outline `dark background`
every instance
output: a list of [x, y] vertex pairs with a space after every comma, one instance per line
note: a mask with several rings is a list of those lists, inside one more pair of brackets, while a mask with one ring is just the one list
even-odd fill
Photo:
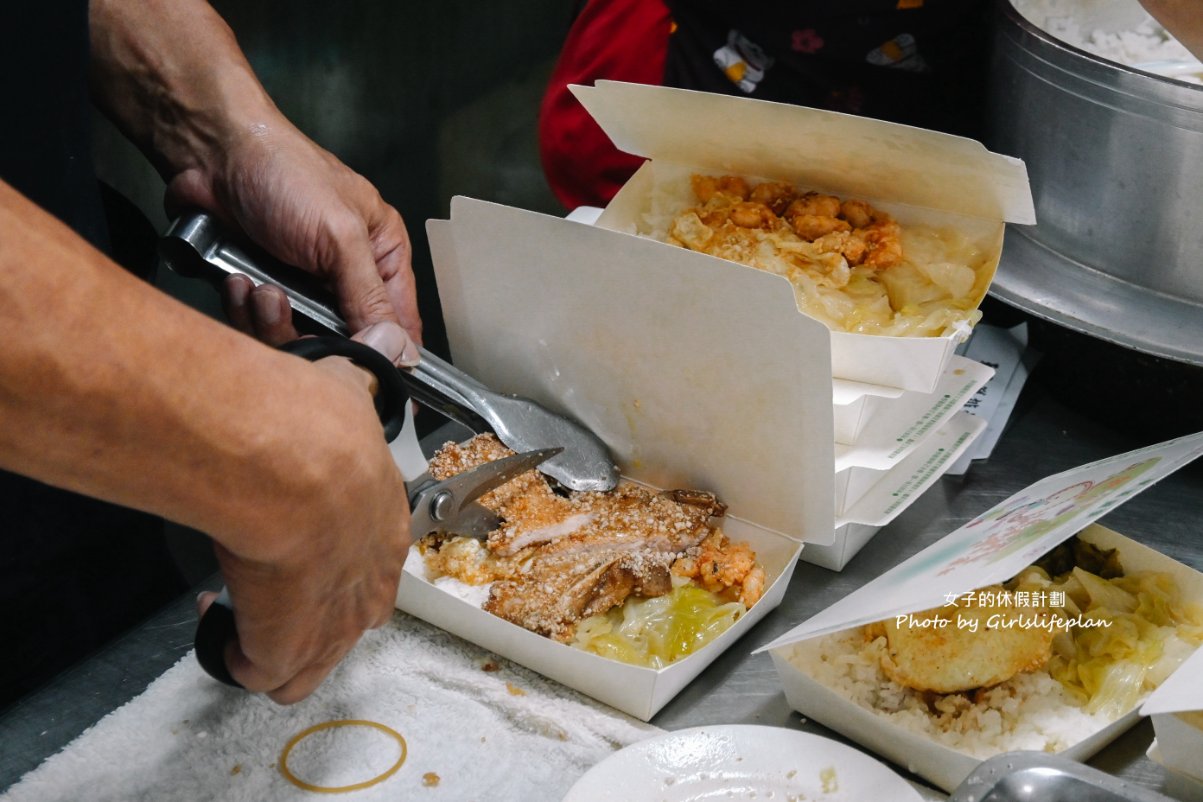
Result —
[[[574, 13], [574, 3], [563, 0], [535, 0], [518, 5], [462, 0], [425, 4], [355, 0], [335, 2], [263, 0], [253, 3], [214, 0], [213, 4], [232, 27], [257, 74], [278, 106], [301, 130], [374, 183], [385, 199], [401, 211], [412, 239], [426, 346], [447, 357], [445, 337], [425, 233], [425, 220], [448, 217], [450, 198], [460, 194], [557, 215], [565, 213], [546, 185], [538, 159], [536, 125], [539, 100]], [[100, 177], [134, 202], [160, 233], [169, 224], [162, 205], [164, 185], [155, 170], [105, 119], [97, 115], [94, 144]], [[168, 540], [187, 581], [197, 582], [217, 569], [207, 540], [194, 532], [173, 529]], [[165, 291], [217, 317], [221, 315], [217, 294], [204, 283], [181, 279], [161, 268], [156, 280]]]

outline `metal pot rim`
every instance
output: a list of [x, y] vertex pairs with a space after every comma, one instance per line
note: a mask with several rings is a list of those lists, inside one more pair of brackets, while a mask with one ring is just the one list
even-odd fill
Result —
[[[994, 0], [997, 11], [1010, 22], [1019, 33], [1039, 43], [1034, 48], [1025, 42], [1020, 45], [1038, 55], [1050, 64], [1081, 77], [1089, 77], [1096, 73], [1103, 84], [1114, 85], [1116, 80], [1115, 73], [1120, 73], [1139, 84], [1141, 93], [1148, 93], [1153, 86], [1153, 94], [1171, 96], [1184, 91], [1196, 95], [1203, 92], [1203, 85], [1191, 83], [1109, 60], [1059, 39], [1033, 23], [1017, 10], [1011, 0]], [[1198, 102], [1199, 97], [1191, 97], [1192, 101]]]
[[1203, 366], [1203, 307], [1189, 300], [1163, 294], [1075, 262], [1033, 240], [1017, 227], [1009, 225], [999, 270], [989, 292], [992, 296], [1034, 316], [1103, 341], [1176, 362]]

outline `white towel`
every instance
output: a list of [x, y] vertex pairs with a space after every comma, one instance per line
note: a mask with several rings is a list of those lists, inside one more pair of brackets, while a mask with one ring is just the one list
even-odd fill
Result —
[[[661, 732], [400, 612], [387, 627], [369, 633], [311, 697], [293, 707], [279, 707], [265, 698], [220, 685], [203, 674], [190, 653], [135, 699], [112, 713], [20, 781], [3, 798], [12, 802], [55, 800], [317, 800], [334, 797], [302, 790], [285, 779], [278, 767], [279, 754], [291, 737], [314, 725], [333, 720], [367, 720], [389, 727], [404, 738], [408, 755], [398, 772], [373, 787], [337, 795], [350, 802], [377, 800], [559, 800], [582, 773], [618, 748]], [[324, 787], [349, 785], [374, 778], [396, 762], [401, 748], [393, 737], [378, 729], [356, 726], [320, 731], [302, 740], [289, 756], [288, 767], [301, 780]]]

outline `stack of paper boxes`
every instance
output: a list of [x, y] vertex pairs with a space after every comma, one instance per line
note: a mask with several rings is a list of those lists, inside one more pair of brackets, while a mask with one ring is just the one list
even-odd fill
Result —
[[[988, 151], [977, 142], [919, 129], [797, 107], [710, 94], [601, 81], [595, 87], [574, 87], [575, 94], [620, 149], [649, 158], [600, 215], [596, 225], [616, 231], [639, 232], [688, 174], [703, 173], [785, 181], [800, 187], [868, 201], [901, 221], [954, 228], [992, 246], [991, 275], [1001, 254], [1004, 222], [1034, 223], [1034, 209], [1023, 162]], [[957, 411], [992, 375], [992, 369], [953, 355], [956, 347], [968, 330], [941, 337], [892, 337], [830, 332], [835, 487], [833, 538], [807, 533], [802, 559], [839, 571], [865, 543], [949, 469], [986, 427], [981, 420]], [[694, 253], [699, 261], [713, 258]]]
[[987, 422], [959, 410], [994, 374], [993, 368], [953, 354], [932, 392], [925, 392], [833, 379], [833, 415], [835, 435], [835, 542], [826, 546], [813, 545], [804, 550], [802, 559], [839, 571], [880, 528], [889, 523], [948, 470], [983, 432]]

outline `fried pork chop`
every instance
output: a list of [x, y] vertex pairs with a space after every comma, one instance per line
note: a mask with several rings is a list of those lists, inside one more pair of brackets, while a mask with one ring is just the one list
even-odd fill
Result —
[[[694, 491], [653, 492], [635, 485], [625, 485], [614, 491], [574, 493], [568, 497], [557, 495], [538, 472], [533, 470], [482, 497], [479, 502], [501, 516], [503, 524], [488, 536], [486, 550], [457, 538], [442, 544], [436, 536], [423, 542], [429, 566], [473, 584], [493, 581], [485, 610], [537, 633], [565, 641], [572, 639], [577, 622], [615, 607], [632, 594], [646, 597], [662, 595], [671, 591], [670, 568], [677, 559], [697, 552], [699, 545], [714, 532], [708, 522], [726, 511], [713, 495]], [[491, 435], [480, 435], [463, 445], [447, 443], [431, 462], [430, 473], [439, 480], [512, 453]]]

